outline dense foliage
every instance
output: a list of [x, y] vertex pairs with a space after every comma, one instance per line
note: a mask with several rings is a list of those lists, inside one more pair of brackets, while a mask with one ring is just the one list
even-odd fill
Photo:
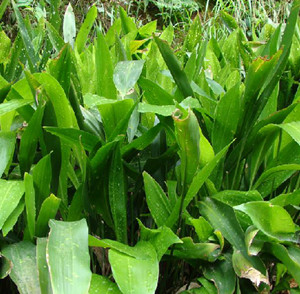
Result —
[[224, 10], [219, 13], [224, 24], [218, 27], [224, 35], [208, 33], [199, 15], [195, 17], [179, 50], [173, 51], [174, 29], [172, 24], [158, 33], [156, 20], [139, 27], [121, 6], [119, 16], [105, 34], [95, 23], [99, 12], [95, 5], [90, 8], [82, 25], [76, 23], [72, 6], [68, 5], [62, 20], [59, 12], [60, 0], [52, 1], [46, 14], [36, 18], [24, 17], [17, 3], [4, 0], [0, 5], [0, 19], [7, 8], [13, 10], [19, 28], [15, 38], [9, 38], [4, 30], [0, 31], [0, 265], [0, 291], [4, 293], [51, 293], [55, 294], [112, 293], [280, 293], [284, 290], [299, 294], [300, 272], [299, 224], [300, 187], [300, 87], [300, 39], [299, 0], [295, 0], [290, 10], [288, 22], [253, 27], [251, 34]]

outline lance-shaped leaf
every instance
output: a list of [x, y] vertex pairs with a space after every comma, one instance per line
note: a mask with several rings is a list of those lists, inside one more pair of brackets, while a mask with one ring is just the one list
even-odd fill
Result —
[[144, 181], [146, 197], [147, 204], [153, 218], [158, 227], [159, 227], [163, 226], [166, 222], [171, 213], [172, 209], [169, 200], [161, 187], [147, 172], [143, 172]]
[[85, 220], [74, 222], [65, 222], [50, 220], [49, 224], [50, 230], [47, 247], [47, 261], [49, 268], [50, 276], [53, 292], [53, 294], [70, 293], [78, 294], [87, 293], [89, 288], [92, 274], [90, 270], [90, 258], [88, 248], [88, 228]]
[[189, 81], [184, 71], [182, 70], [178, 60], [177, 59], [169, 46], [166, 42], [162, 40], [157, 37], [154, 37], [154, 39], [169, 69], [173, 77], [173, 78], [182, 94], [184, 98], [191, 96], [194, 96], [194, 94]]
[[7, 219], [17, 206], [21, 198], [24, 193], [25, 188], [24, 187], [24, 183], [21, 181], [10, 181], [0, 180], [0, 192], [1, 190], [0, 197], [0, 229], [1, 229]]
[[48, 224], [49, 220], [55, 218], [56, 215], [61, 201], [62, 200], [58, 198], [53, 194], [52, 194], [47, 198], [46, 198], [42, 204], [37, 220], [36, 225], [36, 235], [39, 236], [45, 236], [48, 230]]
[[13, 8], [15, 13], [19, 28], [20, 28], [20, 32], [28, 58], [28, 62], [30, 67], [31, 72], [36, 72], [39, 61], [39, 57], [37, 53], [34, 48], [33, 44], [24, 21], [20, 12], [17, 6], [13, 0], [12, 2]]
[[83, 23], [81, 26], [77, 36], [76, 39], [75, 43], [77, 51], [80, 53], [83, 51], [85, 46], [88, 39], [88, 35], [97, 17], [97, 8], [94, 4], [89, 10]]
[[116, 99], [117, 97], [116, 89], [113, 80], [113, 67], [110, 52], [102, 33], [99, 30], [97, 33], [97, 38], [95, 42], [96, 47], [95, 54], [95, 59], [97, 78], [97, 95], [110, 99]]
[[10, 275], [11, 278], [17, 286], [20, 293], [23, 294], [30, 294], [35, 293], [40, 294], [41, 292], [39, 282], [38, 271], [36, 261], [36, 246], [29, 242], [22, 241], [24, 242], [17, 243], [10, 245], [2, 250], [2, 254], [11, 261], [13, 266]]
[[181, 161], [181, 183], [182, 189], [185, 193], [185, 189], [189, 186], [192, 181], [195, 174], [198, 168], [199, 162], [200, 153], [199, 144], [200, 139], [199, 126], [197, 119], [193, 112], [189, 109], [188, 111], [182, 110], [177, 109], [172, 115], [175, 125], [175, 129], [176, 139], [180, 149], [179, 154]]
[[25, 191], [25, 196], [26, 214], [28, 230], [31, 238], [32, 240], [35, 235], [35, 219], [36, 215], [35, 198], [35, 192], [34, 187], [33, 178], [30, 174], [26, 173], [25, 173], [24, 177]]
[[24, 132], [21, 139], [19, 154], [20, 167], [22, 174], [25, 172], [29, 172], [34, 159], [36, 149], [39, 138], [42, 134], [41, 129], [42, 120], [44, 112], [44, 107], [39, 106], [36, 111], [35, 111]]
[[295, 233], [295, 225], [291, 217], [287, 211], [280, 206], [270, 204], [270, 203], [262, 201], [255, 201], [242, 204], [233, 208], [244, 212], [249, 215], [254, 225], [268, 236], [281, 240], [285, 235], [287, 236]]
[[73, 48], [76, 35], [76, 28], [75, 17], [71, 3], [69, 3], [66, 9], [64, 17], [63, 26], [63, 34], [65, 43], [69, 43], [72, 47]]
[[127, 244], [127, 195], [125, 187], [125, 177], [123, 168], [123, 164], [121, 156], [120, 147], [120, 141], [116, 146], [112, 155], [109, 172], [109, 199], [111, 212], [114, 223], [114, 227], [116, 236], [118, 241]]
[[192, 182], [185, 197], [184, 202], [183, 208], [185, 209], [198, 192], [202, 186], [209, 177], [212, 172], [217, 165], [220, 161], [225, 155], [231, 143], [230, 144], [226, 146], [217, 154], [215, 156], [212, 160], [208, 163], [199, 171], [197, 173], [194, 177]]
[[1, 157], [0, 166], [0, 177], [2, 177], [2, 176], [10, 162], [11, 162], [12, 158], [15, 148], [16, 134], [13, 132], [5, 132], [1, 131], [0, 134], [0, 159]]

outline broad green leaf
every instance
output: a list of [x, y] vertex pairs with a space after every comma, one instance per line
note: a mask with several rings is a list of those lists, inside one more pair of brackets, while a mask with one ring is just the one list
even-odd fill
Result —
[[186, 190], [191, 183], [196, 172], [198, 168], [200, 155], [200, 151], [199, 146], [200, 138], [199, 125], [197, 119], [195, 115], [191, 110], [185, 111], [177, 109], [172, 116], [175, 125], [175, 129], [176, 139], [180, 149], [179, 154], [181, 161], [181, 166], [180, 164], [181, 172], [181, 185], [182, 193], [185, 193]]
[[141, 113], [154, 113], [163, 116], [171, 116], [174, 111], [176, 110], [176, 106], [174, 105], [154, 105], [146, 103], [139, 103], [138, 106], [138, 111]]
[[20, 28], [20, 32], [28, 58], [28, 62], [32, 73], [37, 71], [37, 67], [39, 62], [39, 57], [33, 46], [32, 41], [25, 23], [19, 10], [17, 6], [14, 1], [12, 1], [12, 5], [15, 13], [19, 28]]
[[279, 127], [283, 129], [286, 132], [300, 145], [300, 121], [296, 121], [292, 122], [279, 125]]
[[255, 191], [243, 191], [225, 190], [213, 195], [212, 197], [231, 206], [235, 206], [241, 204], [254, 201], [261, 201], [263, 200], [259, 192]]
[[0, 116], [1, 116], [10, 112], [14, 110], [16, 110], [24, 106], [31, 104], [34, 101], [30, 100], [20, 99], [21, 100], [14, 99], [16, 100], [11, 100], [0, 104]]
[[1, 230], [5, 222], [9, 217], [11, 213], [15, 210], [25, 190], [23, 181], [11, 181], [1, 180], [0, 178], [0, 192], [1, 190], [0, 197], [0, 228]]
[[76, 35], [76, 29], [75, 16], [70, 2], [67, 7], [64, 15], [63, 26], [63, 34], [65, 43], [69, 43], [72, 47], [73, 48]]
[[47, 247], [47, 252], [48, 256], [47, 260], [49, 268], [50, 276], [53, 292], [53, 294], [70, 293], [78, 294], [87, 293], [89, 288], [92, 275], [90, 268], [90, 258], [88, 248], [88, 228], [85, 220], [74, 222], [66, 222], [51, 220], [49, 222], [50, 230]]
[[52, 45], [58, 53], [59, 52], [60, 52], [64, 45], [65, 45], [64, 41], [57, 31], [52, 25], [51, 23], [47, 22], [46, 23], [46, 27], [48, 34], [48, 36], [50, 40]]
[[33, 169], [32, 173], [33, 177], [34, 185], [36, 196], [35, 195], [36, 201], [36, 207], [39, 212], [42, 203], [50, 194], [50, 187], [52, 176], [51, 157], [50, 153], [44, 157], [37, 163]]
[[159, 274], [159, 264], [156, 252], [154, 247], [148, 242], [141, 241], [134, 247], [140, 256], [140, 258], [136, 258], [117, 251], [113, 249], [110, 249], [109, 254], [109, 261], [111, 265], [114, 278], [120, 289], [122, 293], [135, 294], [143, 293], [146, 294], [154, 294], [157, 286]]
[[39, 282], [38, 271], [36, 261], [36, 246], [29, 242], [24, 241], [22, 242], [13, 244], [8, 246], [2, 250], [2, 254], [12, 262], [13, 266], [10, 275], [11, 278], [17, 286], [20, 294], [30, 294], [34, 293], [39, 294], [41, 293]]
[[19, 152], [19, 158], [21, 173], [24, 174], [24, 172], [29, 172], [32, 164], [33, 163], [37, 145], [38, 141], [42, 134], [41, 123], [42, 125], [42, 120], [44, 112], [44, 107], [39, 106], [36, 111], [35, 111], [24, 132], [22, 135]]
[[39, 281], [41, 290], [41, 294], [53, 294], [52, 289], [49, 272], [48, 266], [46, 258], [47, 258], [47, 248], [46, 250], [48, 240], [46, 239], [48, 238], [37, 238], [36, 252], [37, 264], [38, 271], [39, 275]]
[[214, 230], [213, 229], [209, 223], [201, 216], [197, 219], [191, 219], [189, 220], [194, 227], [197, 235], [200, 241], [202, 242], [206, 242], [213, 233]]
[[160, 51], [176, 83], [184, 98], [191, 96], [193, 97], [194, 95], [193, 91], [186, 75], [184, 71], [182, 70], [178, 60], [177, 59], [167, 43], [157, 37], [154, 37], [154, 39], [159, 48]]
[[241, 278], [246, 278], [250, 280], [254, 284], [258, 287], [260, 284], [262, 282], [268, 285], [269, 285], [269, 281], [267, 276], [261, 273], [261, 272], [254, 268], [252, 264], [245, 257], [239, 250], [234, 249], [234, 252], [232, 256], [232, 263], [235, 271], [237, 275]]
[[90, 286], [89, 291], [88, 293], [91, 294], [119, 294], [123, 293], [119, 290], [118, 286], [106, 277], [94, 274], [92, 274], [92, 277]]
[[217, 105], [215, 114], [215, 118], [212, 131], [212, 144], [216, 153], [220, 151], [223, 147], [230, 143], [234, 137], [237, 127], [239, 119], [240, 111], [240, 97], [239, 84], [238, 84], [232, 88], [222, 97]]
[[28, 230], [31, 238], [32, 240], [35, 235], [35, 224], [36, 212], [35, 199], [35, 195], [34, 184], [32, 175], [25, 173], [24, 177], [25, 191], [25, 195], [26, 215]]
[[96, 46], [95, 55], [96, 74], [97, 78], [97, 86], [96, 91], [98, 95], [110, 99], [116, 99], [117, 97], [116, 89], [113, 80], [113, 67], [110, 53], [107, 44], [102, 34], [99, 30], [97, 33], [97, 38], [95, 42], [95, 48]]
[[212, 160], [208, 163], [195, 175], [186, 195], [184, 202], [183, 208], [185, 209], [189, 204], [205, 182], [208, 178], [221, 159], [224, 157], [231, 143], [230, 144], [226, 146], [217, 154], [215, 156]]
[[213, 281], [218, 290], [218, 293], [234, 293], [236, 282], [236, 277], [232, 264], [231, 260], [231, 256], [229, 254], [225, 254], [223, 260], [219, 260], [213, 263], [208, 265], [204, 270], [204, 276], [209, 280]]
[[282, 194], [270, 200], [270, 202], [272, 205], [276, 205], [284, 207], [285, 206], [292, 205], [299, 206], [300, 204], [300, 190], [299, 190], [294, 191], [294, 192], [286, 194]]
[[188, 33], [185, 38], [184, 43], [184, 49], [188, 51], [188, 52], [192, 52], [196, 45], [200, 43], [202, 34], [202, 26], [200, 18], [200, 15], [196, 15], [196, 16], [193, 21], [193, 22], [190, 27]]
[[238, 28], [239, 27], [234, 17], [227, 13], [226, 11], [222, 10], [221, 12], [220, 10], [220, 15], [222, 20], [226, 26], [230, 31], [232, 31]]
[[246, 248], [244, 240], [244, 233], [241, 228], [236, 218], [233, 208], [226, 204], [214, 199], [206, 198], [199, 203], [200, 212], [211, 224], [214, 228], [220, 230], [225, 239], [226, 239], [236, 248], [241, 251], [246, 252]]
[[150, 80], [145, 78], [141, 77], [138, 82], [138, 83], [142, 88], [144, 91], [144, 96], [145, 96], [148, 103], [154, 105], [173, 105], [174, 103], [173, 99], [174, 99], [172, 95], [167, 92], [157, 84]]
[[48, 223], [50, 219], [54, 219], [56, 215], [60, 205], [61, 199], [57, 198], [55, 195], [51, 194], [48, 198], [46, 198], [42, 204], [37, 220], [36, 225], [36, 235], [39, 236], [45, 236], [48, 230]]
[[177, 243], [182, 243], [182, 241], [175, 235], [171, 229], [165, 226], [160, 227], [157, 229], [149, 229], [144, 226], [140, 220], [138, 220], [140, 228], [140, 240], [150, 242], [154, 247], [156, 251], [158, 260], [160, 261], [163, 256], [166, 252], [169, 247], [170, 246]]
[[146, 24], [139, 28], [138, 33], [142, 38], [147, 38], [151, 37], [151, 35], [156, 31], [157, 23], [157, 19]]
[[300, 165], [298, 164], [284, 164], [282, 165], [278, 165], [267, 170], [258, 178], [253, 187], [253, 189], [257, 189], [261, 194], [263, 198], [265, 197], [274, 190], [280, 185], [295, 172], [300, 170]]
[[126, 185], [122, 159], [120, 149], [120, 143], [118, 143], [115, 148], [112, 155], [109, 172], [109, 199], [112, 216], [114, 223], [114, 227], [117, 241], [127, 244], [127, 193], [125, 189]]
[[259, 201], [255, 201], [242, 204], [234, 207], [236, 210], [240, 210], [249, 215], [254, 225], [268, 236], [281, 240], [281, 238], [288, 234], [293, 234], [295, 231], [295, 225], [291, 217], [288, 212], [281, 207], [276, 205], [273, 205], [267, 202]]
[[16, 134], [13, 132], [2, 132], [1, 130], [0, 135], [0, 159], [1, 157], [0, 166], [0, 176], [1, 178], [3, 174], [11, 161], [12, 157], [14, 153], [16, 137]]
[[81, 26], [75, 41], [77, 51], [80, 53], [83, 51], [88, 39], [88, 36], [93, 25], [97, 17], [97, 8], [94, 4], [89, 10], [83, 23]]
[[2, 232], [4, 237], [12, 230], [14, 226], [17, 222], [19, 217], [23, 211], [25, 206], [24, 199], [22, 198], [15, 209], [13, 211], [5, 222], [2, 228]]
[[166, 222], [171, 213], [171, 206], [169, 200], [160, 186], [148, 173], [144, 171], [143, 174], [144, 182], [146, 197], [147, 204], [153, 218], [158, 227], [159, 227], [163, 226]]
[[119, 5], [119, 12], [121, 20], [122, 28], [124, 35], [129, 34], [127, 33], [133, 32], [137, 30], [137, 28], [132, 18], [128, 17], [126, 12], [121, 5], [120, 7]]
[[[126, 116], [129, 112], [133, 110], [132, 108], [134, 104], [134, 103], [133, 99], [115, 100], [109, 99], [105, 99], [101, 105], [98, 105], [99, 112], [100, 112], [105, 131], [107, 139], [116, 139], [111, 137], [118, 125]], [[126, 132], [127, 128], [127, 125], [123, 130], [119, 130], [119, 131], [116, 135], [122, 134], [122, 131]]]
[[215, 261], [219, 254], [219, 250], [217, 250], [221, 247], [217, 244], [211, 243], [194, 243], [192, 239], [189, 237], [185, 237], [181, 239], [184, 242], [181, 244], [176, 244], [174, 247], [173, 251], [173, 255], [179, 258], [188, 260], [191, 259], [198, 259], [211, 261]]
[[100, 138], [99, 138], [94, 135], [84, 131], [71, 128], [64, 128], [48, 127], [44, 127], [44, 129], [52, 134], [57, 136], [71, 145], [70, 146], [81, 144], [87, 151], [91, 152], [95, 146], [100, 140]]
[[271, 243], [267, 243], [265, 246], [266, 251], [272, 254], [286, 266], [288, 270], [296, 281], [298, 283], [300, 283], [300, 257], [299, 248], [291, 247], [286, 247], [280, 244]]
[[61, 50], [60, 51], [58, 57], [49, 61], [48, 66], [48, 71], [51, 75], [53, 77], [57, 80], [63, 89], [65, 93], [69, 98], [70, 100], [70, 94], [69, 96], [71, 78], [72, 64], [71, 47], [69, 44], [65, 44]]
[[140, 76], [141, 75], [145, 60], [133, 60], [131, 61], [122, 61], [118, 62], [114, 70], [113, 79], [115, 85], [123, 97], [127, 94], [128, 91], [132, 89], [135, 85]]

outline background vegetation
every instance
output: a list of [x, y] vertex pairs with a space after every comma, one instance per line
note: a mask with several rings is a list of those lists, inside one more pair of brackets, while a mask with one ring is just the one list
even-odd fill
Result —
[[299, 222], [300, 186], [300, 110], [299, 103], [300, 51], [299, 16], [300, 2], [262, 1], [121, 1], [72, 1], [3, 1], [0, 5], [0, 177], [0, 293], [135, 293], [299, 293], [300, 272]]

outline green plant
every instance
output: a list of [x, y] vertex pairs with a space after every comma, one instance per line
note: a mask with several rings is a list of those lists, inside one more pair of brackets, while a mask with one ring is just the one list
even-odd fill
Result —
[[[170, 293], [218, 293], [278, 293], [282, 290], [299, 291], [300, 275], [299, 245], [300, 163], [300, 140], [298, 71], [299, 16], [300, 2], [296, 0], [293, 4], [287, 24], [270, 30], [268, 26], [263, 27], [255, 44], [247, 39], [246, 32], [224, 14], [231, 33], [219, 39], [204, 40], [200, 16], [195, 18], [180, 50], [174, 53], [170, 46], [174, 38], [174, 29], [170, 25], [158, 36], [155, 21], [139, 28], [121, 7], [119, 17], [105, 35], [96, 25], [96, 36], [90, 37], [98, 14], [96, 6], [91, 7], [83, 23], [77, 32], [72, 5], [67, 6], [63, 21], [54, 13], [48, 21], [43, 18], [33, 24], [23, 18], [17, 5], [11, 1], [20, 30], [15, 40], [11, 41], [4, 32], [0, 31], [0, 156], [0, 225], [1, 275], [0, 290], [27, 293]], [[51, 10], [58, 12], [61, 1], [56, 1]], [[298, 285], [291, 290], [292, 281]]]

